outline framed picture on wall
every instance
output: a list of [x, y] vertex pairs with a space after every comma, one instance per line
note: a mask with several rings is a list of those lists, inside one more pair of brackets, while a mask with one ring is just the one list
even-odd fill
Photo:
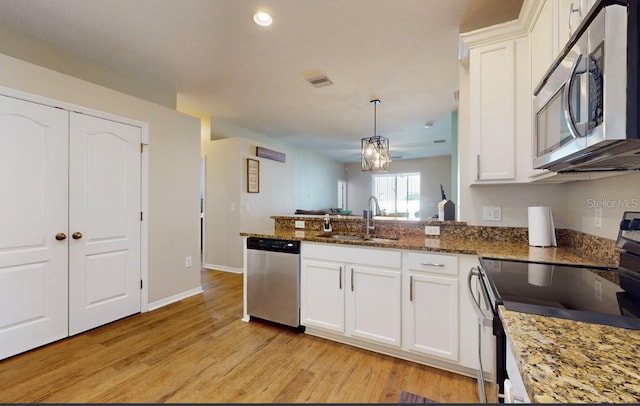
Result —
[[258, 160], [247, 158], [247, 193], [259, 193], [259, 166], [260, 162]]

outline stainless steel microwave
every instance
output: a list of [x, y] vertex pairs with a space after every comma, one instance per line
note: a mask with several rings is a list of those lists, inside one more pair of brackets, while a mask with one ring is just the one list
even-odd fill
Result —
[[534, 92], [535, 100], [534, 167], [548, 169], [555, 172], [570, 172], [636, 170], [640, 169], [640, 141], [638, 127], [638, 42], [638, 10], [640, 1], [635, 0], [623, 1], [600, 0], [591, 9]]

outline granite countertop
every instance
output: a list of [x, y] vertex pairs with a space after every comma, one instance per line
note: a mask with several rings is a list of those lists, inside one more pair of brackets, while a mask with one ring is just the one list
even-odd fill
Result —
[[640, 331], [510, 311], [500, 305], [499, 312], [506, 333], [511, 341], [515, 358], [526, 389], [532, 402], [575, 403], [640, 403], [640, 356], [637, 351], [640, 346]]
[[239, 235], [248, 237], [269, 238], [360, 246], [366, 246], [393, 249], [417, 250], [448, 253], [477, 255], [489, 258], [510, 259], [525, 261], [554, 263], [559, 264], [575, 264], [602, 267], [616, 267], [617, 265], [598, 258], [589, 257], [585, 252], [569, 247], [552, 247], [548, 248], [532, 247], [525, 243], [496, 242], [491, 240], [454, 238], [450, 239], [427, 237], [402, 237], [397, 240], [390, 242], [339, 240], [326, 237], [321, 231], [299, 230], [276, 232], [272, 234], [243, 233]]

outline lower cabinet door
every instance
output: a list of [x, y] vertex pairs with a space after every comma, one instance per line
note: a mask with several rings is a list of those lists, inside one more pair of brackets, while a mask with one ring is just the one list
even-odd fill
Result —
[[406, 295], [406, 326], [405, 349], [457, 362], [459, 358], [459, 336], [458, 279], [449, 277], [435, 276], [410, 272]]
[[401, 347], [401, 270], [395, 271], [355, 265], [349, 265], [347, 271], [347, 312], [347, 334], [351, 336], [385, 344], [397, 347]]
[[336, 332], [344, 333], [345, 329], [344, 264], [325, 261], [316, 261], [304, 260], [302, 264], [301, 287], [301, 324], [325, 329]]

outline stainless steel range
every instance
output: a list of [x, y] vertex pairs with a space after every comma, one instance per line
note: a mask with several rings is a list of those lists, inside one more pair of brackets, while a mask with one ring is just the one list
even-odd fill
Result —
[[[471, 271], [469, 278], [469, 291], [476, 305], [479, 323], [479, 333], [481, 341], [491, 340], [493, 350], [489, 359], [483, 358], [480, 351], [481, 368], [485, 371], [478, 376], [480, 400], [500, 401], [504, 392], [504, 380], [508, 378], [506, 370], [506, 339], [498, 313], [498, 306], [502, 305], [508, 310], [625, 328], [640, 330], [640, 212], [625, 212], [622, 219], [615, 248], [620, 251], [620, 263], [618, 268], [607, 268], [587, 267], [575, 265], [525, 262], [484, 257], [480, 259], [480, 267]], [[475, 286], [472, 280], [476, 277]]]

